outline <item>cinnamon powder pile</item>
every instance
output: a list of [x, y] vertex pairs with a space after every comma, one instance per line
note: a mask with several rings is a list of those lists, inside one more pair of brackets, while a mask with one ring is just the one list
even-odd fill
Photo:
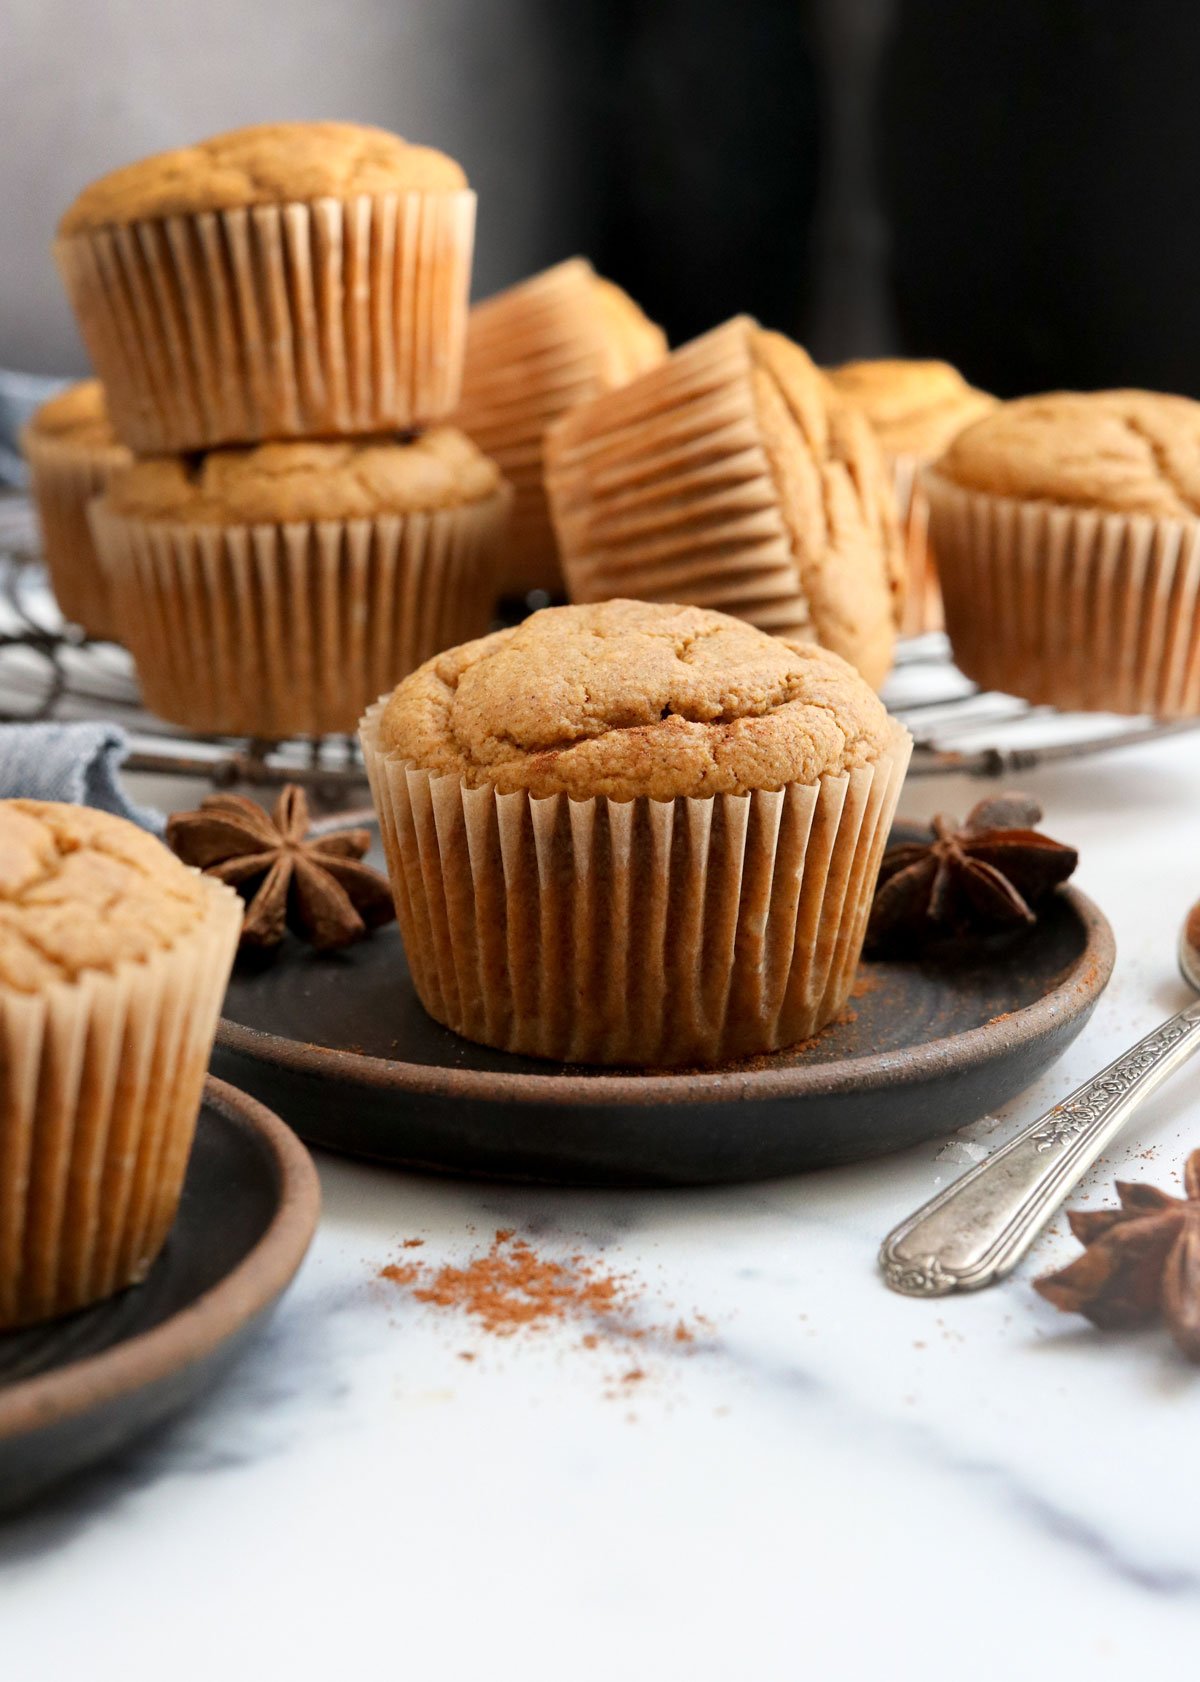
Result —
[[487, 1252], [462, 1266], [447, 1264], [431, 1270], [412, 1260], [383, 1267], [381, 1277], [409, 1289], [414, 1299], [441, 1308], [461, 1309], [476, 1318], [488, 1332], [502, 1336], [541, 1322], [577, 1319], [617, 1322], [628, 1314], [633, 1305], [633, 1290], [627, 1278], [604, 1271], [580, 1254], [561, 1262], [540, 1256], [528, 1241], [515, 1237], [512, 1229], [498, 1229]]
[[[615, 1339], [626, 1345], [648, 1338], [675, 1346], [692, 1344], [696, 1333], [682, 1320], [662, 1328], [631, 1323], [640, 1292], [628, 1276], [606, 1270], [598, 1261], [577, 1253], [562, 1261], [544, 1256], [510, 1228], [498, 1229], [487, 1251], [462, 1265], [429, 1266], [407, 1258], [381, 1268], [380, 1277], [407, 1290], [414, 1299], [436, 1308], [466, 1312], [493, 1336], [510, 1336], [522, 1329], [537, 1329], [553, 1323], [583, 1322], [587, 1327], [580, 1344], [588, 1350]], [[411, 1239], [402, 1248], [412, 1249]]]

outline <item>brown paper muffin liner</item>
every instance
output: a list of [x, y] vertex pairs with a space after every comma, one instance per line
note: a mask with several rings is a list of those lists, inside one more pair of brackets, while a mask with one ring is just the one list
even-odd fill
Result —
[[352, 732], [369, 701], [437, 652], [487, 632], [494, 595], [494, 567], [511, 497], [506, 488], [481, 501], [449, 509], [339, 521], [227, 527], [132, 519], [94, 505], [92, 523], [125, 644], [133, 655], [145, 704], [161, 717], [202, 732], [270, 738]]
[[110, 475], [130, 459], [123, 445], [95, 448], [39, 435], [35, 429], [27, 428], [21, 438], [22, 452], [30, 468], [30, 481], [41, 534], [43, 552], [55, 597], [65, 618], [80, 626], [93, 638], [114, 638], [116, 631], [106, 580], [95, 549], [87, 515], [88, 502], [106, 489]]
[[812, 636], [809, 607], [799, 592], [797, 569], [754, 405], [746, 322], [736, 320], [703, 336], [636, 380], [571, 415], [550, 430], [546, 442], [546, 484], [569, 594], [578, 603], [621, 597], [692, 604], [734, 613], [774, 635]]
[[54, 250], [88, 350], [105, 387], [112, 423], [120, 438], [138, 453], [172, 453], [267, 439], [375, 433], [421, 427], [450, 414], [459, 396], [473, 240], [475, 195], [466, 191], [394, 194], [252, 207], [109, 226], [59, 239]]
[[596, 281], [588, 263], [567, 261], [524, 285], [518, 295], [503, 295], [473, 308], [468, 319], [462, 401], [453, 421], [499, 464], [515, 491], [513, 516], [500, 565], [500, 594], [521, 594], [537, 588], [561, 595], [565, 584], [544, 488], [543, 439], [549, 425], [602, 388], [591, 293]]
[[964, 490], [928, 470], [921, 480], [930, 505], [930, 539], [935, 552], [954, 657], [961, 670], [978, 684], [1067, 710], [1104, 711], [1169, 718], [1200, 715], [1200, 522], [1082, 510]]
[[914, 636], [943, 628], [944, 623], [939, 583], [928, 534], [929, 506], [921, 482], [921, 475], [928, 462], [926, 458], [911, 453], [890, 457], [904, 551], [907, 585], [900, 635]]
[[75, 982], [58, 982], [36, 996], [0, 991], [0, 1330], [56, 1316], [95, 1302], [144, 1277], [161, 1248], [177, 1209], [220, 1009], [244, 914], [237, 892], [206, 879], [211, 904], [201, 924], [171, 947], [144, 961], [124, 961], [108, 974], [88, 972]]
[[911, 751], [911, 739], [897, 724], [893, 748], [872, 765], [773, 792], [668, 801], [546, 798], [465, 786], [457, 777], [433, 775], [379, 749], [378, 728], [386, 698], [366, 713], [361, 736], [409, 968], [428, 1014], [466, 1037], [501, 1049], [567, 1062], [652, 1066], [716, 1062], [792, 1046], [812, 1035], [842, 1009], [854, 977], [881, 858]]

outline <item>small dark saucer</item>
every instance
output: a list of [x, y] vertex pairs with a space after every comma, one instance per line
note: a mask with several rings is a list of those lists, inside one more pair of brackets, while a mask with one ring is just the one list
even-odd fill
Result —
[[250, 1338], [295, 1275], [315, 1229], [321, 1195], [311, 1158], [287, 1128], [258, 1102], [209, 1078], [180, 1208], [164, 1249], [144, 1282], [94, 1307], [26, 1330], [0, 1334], [0, 1509], [16, 1508], [61, 1478], [111, 1454], [188, 1404], [220, 1376]]
[[1084, 1025], [1111, 973], [1115, 950], [1111, 928], [1087, 897], [1070, 888], [1055, 895], [1030, 933], [1000, 947], [916, 962], [864, 964], [848, 1012], [809, 1044], [788, 1052], [714, 1069], [644, 1073], [558, 1065], [496, 1052], [464, 1040], [429, 1019], [416, 999], [395, 927], [341, 954], [321, 957], [290, 941], [271, 965], [238, 968], [228, 994], [213, 1069], [272, 1104], [309, 1143], [409, 1167], [463, 1174], [587, 1184], [694, 1184], [754, 1180], [893, 1151], [968, 1123], [1019, 1093], [1061, 1054]]

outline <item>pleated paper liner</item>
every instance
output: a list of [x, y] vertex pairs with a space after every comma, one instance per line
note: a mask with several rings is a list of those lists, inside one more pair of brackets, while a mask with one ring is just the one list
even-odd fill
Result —
[[618, 596], [689, 603], [732, 611], [760, 626], [789, 602], [793, 620], [806, 621], [790, 539], [760, 433], [750, 378], [749, 323], [734, 322], [706, 335], [630, 385], [607, 394], [567, 416], [548, 434], [546, 483], [569, 592], [574, 601], [599, 601]]
[[956, 663], [976, 683], [1064, 709], [1187, 718], [1200, 713], [1200, 522], [1081, 510], [967, 491], [928, 471], [921, 480], [930, 505], [930, 534], [942, 587], [947, 627]]
[[148, 960], [120, 962], [109, 975], [90, 971], [73, 983], [56, 983], [37, 996], [0, 991], [0, 1330], [43, 1320], [91, 1304], [143, 1278], [163, 1245], [178, 1205], [219, 1012], [239, 937], [243, 912], [238, 894], [219, 883], [205, 881], [210, 903], [200, 926]]
[[927, 459], [910, 453], [890, 457], [907, 573], [907, 587], [900, 631], [902, 636], [913, 636], [944, 628], [940, 588], [928, 534], [929, 514], [928, 501], [919, 479]]
[[462, 396], [454, 422], [497, 462], [515, 490], [514, 514], [501, 563], [501, 594], [519, 594], [536, 587], [560, 593], [564, 581], [543, 483], [543, 438], [548, 427], [566, 412], [605, 387], [604, 359], [593, 293], [595, 277], [589, 263], [572, 259], [472, 309], [468, 321]]
[[879, 865], [911, 750], [911, 739], [897, 725], [892, 751], [867, 767], [779, 791], [672, 801], [546, 798], [467, 787], [456, 776], [435, 776], [379, 749], [380, 702], [364, 717], [361, 736], [410, 971], [423, 1006], [434, 1018], [466, 1037], [505, 1050], [566, 1062], [653, 1066], [716, 1062], [792, 1046], [813, 1034], [843, 1008], [858, 963]]
[[487, 632], [494, 598], [495, 563], [511, 497], [505, 488], [486, 499], [456, 508], [342, 521], [225, 527], [132, 519], [113, 514], [101, 503], [92, 507], [93, 526], [125, 642], [134, 658], [145, 704], [161, 717], [200, 732], [273, 738], [353, 732], [369, 701], [435, 653]]
[[383, 432], [422, 427], [449, 415], [459, 400], [475, 213], [475, 194], [464, 190], [327, 199], [147, 220], [68, 236], [56, 242], [56, 257], [93, 363], [104, 382], [111, 419], [120, 438], [141, 454], [193, 451], [231, 442]]
[[40, 435], [30, 427], [22, 434], [21, 447], [30, 469], [30, 480], [41, 533], [43, 552], [55, 597], [65, 618], [82, 627], [93, 638], [115, 638], [116, 622], [112, 612], [107, 584], [94, 545], [87, 515], [88, 502], [106, 488], [111, 472], [129, 461], [128, 451], [121, 445], [95, 449]]

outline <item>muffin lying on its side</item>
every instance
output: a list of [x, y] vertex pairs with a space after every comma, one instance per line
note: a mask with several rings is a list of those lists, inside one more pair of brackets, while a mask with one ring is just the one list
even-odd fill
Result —
[[956, 369], [943, 361], [885, 359], [854, 361], [826, 371], [839, 395], [860, 409], [871, 424], [891, 464], [908, 568], [908, 593], [902, 630], [908, 635], [939, 628], [942, 623], [940, 596], [927, 538], [928, 507], [919, 483], [920, 468], [936, 459], [962, 429], [997, 407], [995, 398], [970, 386]]
[[433, 1017], [482, 1044], [558, 1060], [637, 1065], [712, 1062], [788, 1047], [812, 1034], [840, 1010], [853, 979], [882, 852], [911, 750], [911, 740], [847, 663], [817, 646], [785, 643], [723, 614], [671, 605], [615, 601], [541, 611], [522, 624], [431, 659], [365, 715], [361, 735], [409, 965], [421, 1001]]
[[685, 346], [626, 386], [582, 404], [551, 428], [546, 441], [546, 483], [570, 597], [583, 603], [621, 596], [723, 609], [775, 634], [812, 640], [840, 653], [877, 687], [890, 667], [903, 591], [903, 563], [890, 476], [868, 422], [841, 399], [799, 346], [742, 316]]
[[475, 305], [469, 315], [462, 396], [454, 421], [498, 464], [515, 489], [513, 514], [498, 581], [502, 594], [523, 594], [536, 587], [558, 594], [565, 587], [543, 487], [543, 439], [548, 427], [577, 403], [625, 383], [666, 356], [666, 336], [619, 287], [597, 275], [588, 261], [578, 257], [551, 268]]
[[130, 452], [118, 441], [109, 422], [102, 385], [97, 379], [76, 383], [40, 405], [22, 432], [21, 447], [30, 469], [30, 480], [41, 533], [43, 551], [54, 594], [64, 617], [81, 626], [91, 637], [108, 638], [117, 634], [106, 582], [93, 543], [87, 517], [87, 503], [105, 488], [112, 473], [133, 461]]
[[241, 929], [242, 905], [236, 891], [185, 867], [162, 844], [124, 820], [85, 808], [23, 800], [0, 801], [0, 1328], [8, 1328], [82, 1308], [144, 1277], [166, 1237], [177, 1207], [222, 1000]]
[[1200, 404], [1188, 398], [1137, 391], [1050, 394], [1013, 401], [961, 433], [923, 479], [931, 510], [930, 535], [942, 584], [947, 626], [957, 663], [977, 683], [1064, 708], [1174, 717], [1200, 714]]
[[498, 470], [462, 433], [440, 427], [411, 442], [382, 439], [318, 443], [283, 443], [213, 452], [193, 463], [179, 458], [147, 458], [116, 474], [91, 516], [124, 640], [133, 655], [146, 704], [161, 716], [199, 731], [272, 738], [351, 731], [369, 701], [443, 646], [486, 630], [494, 597], [495, 562], [511, 496]]

